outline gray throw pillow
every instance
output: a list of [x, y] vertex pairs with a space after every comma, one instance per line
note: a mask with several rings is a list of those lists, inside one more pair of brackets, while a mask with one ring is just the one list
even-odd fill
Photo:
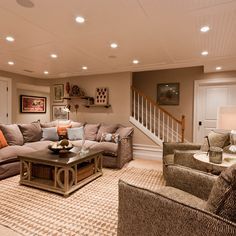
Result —
[[[227, 132], [213, 131], [213, 130], [209, 133], [208, 137], [210, 144], [211, 147], [217, 147], [224, 148], [224, 147], [229, 145], [230, 139], [230, 134]], [[209, 146], [206, 137], [203, 144], [201, 147], [201, 151], [203, 151], [207, 152], [209, 150]]]
[[234, 222], [236, 222], [236, 163], [221, 173], [214, 184], [208, 199], [206, 206], [206, 210], [207, 210], [215, 214]]
[[111, 134], [115, 133], [116, 129], [117, 131], [118, 125], [119, 124], [110, 124], [112, 125], [105, 124], [107, 125], [103, 124], [99, 127], [99, 129], [97, 135], [97, 141], [100, 141], [103, 133], [113, 133]]
[[128, 137], [133, 131], [135, 129], [132, 127], [119, 127], [115, 133], [118, 134], [119, 134], [120, 139]]
[[50, 128], [42, 128], [43, 133], [42, 134], [42, 140], [58, 141], [59, 139], [59, 137], [57, 132], [57, 128], [56, 127], [52, 127]]
[[35, 122], [36, 123], [26, 124], [22, 124], [18, 125], [20, 129], [24, 139], [25, 144], [27, 142], [33, 142], [40, 141], [42, 137], [42, 130], [40, 124]]
[[84, 130], [83, 125], [82, 127], [76, 128], [67, 128], [67, 135], [69, 140], [82, 140], [83, 138]]
[[24, 141], [23, 136], [17, 124], [13, 124], [9, 125], [0, 124], [0, 129], [5, 137], [7, 141], [8, 145], [12, 146], [15, 145], [23, 145]]
[[86, 140], [95, 141], [97, 136], [98, 129], [100, 125], [101, 124], [86, 124], [84, 130], [84, 135]]

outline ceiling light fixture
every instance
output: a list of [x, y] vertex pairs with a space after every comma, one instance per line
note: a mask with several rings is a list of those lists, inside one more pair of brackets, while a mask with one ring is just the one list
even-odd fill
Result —
[[201, 52], [201, 55], [206, 56], [208, 55], [208, 51], [205, 51]]
[[85, 18], [81, 16], [78, 16], [75, 18], [76, 22], [81, 24], [85, 22]]
[[111, 49], [112, 47], [113, 49], [118, 47], [118, 44], [116, 43], [111, 43], [110, 45]]
[[11, 36], [7, 36], [6, 39], [8, 42], [14, 42], [16, 40]]
[[9, 66], [10, 65], [14, 65], [15, 63], [12, 61], [8, 61]]
[[51, 56], [50, 54], [51, 58], [57, 58], [59, 56], [56, 54], [51, 54]]
[[89, 68], [87, 66], [83, 66], [82, 68], [83, 70], [87, 70]]
[[208, 26], [204, 26], [200, 28], [200, 31], [204, 33], [208, 32], [210, 29], [210, 27]]
[[216, 69], [216, 70], [220, 71], [218, 70], [222, 70], [222, 67], [221, 66], [217, 66]]
[[139, 60], [135, 59], [131, 62], [134, 64], [139, 64]]
[[44, 71], [45, 76], [46, 75], [50, 73], [48, 71]]

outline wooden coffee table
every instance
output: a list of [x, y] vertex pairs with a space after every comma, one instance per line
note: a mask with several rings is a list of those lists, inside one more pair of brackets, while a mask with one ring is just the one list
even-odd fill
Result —
[[91, 151], [86, 154], [81, 154], [73, 152], [70, 152], [62, 154], [55, 154], [48, 150], [43, 151], [39, 151], [19, 156], [20, 162], [20, 184], [26, 185], [53, 192], [61, 194], [67, 197], [69, 194], [102, 175], [102, 151]]

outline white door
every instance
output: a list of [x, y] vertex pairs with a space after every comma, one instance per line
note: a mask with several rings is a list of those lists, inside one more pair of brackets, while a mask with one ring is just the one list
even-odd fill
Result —
[[10, 107], [9, 101], [8, 90], [8, 84], [9, 82], [5, 80], [1, 80], [1, 77], [0, 79], [0, 100], [1, 104], [0, 115], [0, 123], [4, 123], [5, 124], [9, 123], [9, 111], [8, 111]]
[[195, 117], [197, 117], [198, 118], [194, 121], [197, 122], [196, 127], [197, 127], [196, 132], [197, 137], [195, 137], [195, 140], [201, 144], [203, 140], [206, 135], [208, 135], [211, 130], [216, 128], [217, 113], [218, 107], [223, 106], [232, 105], [236, 105], [236, 84], [229, 84], [227, 85], [204, 85], [199, 87], [197, 99], [197, 110], [196, 108], [197, 113]]

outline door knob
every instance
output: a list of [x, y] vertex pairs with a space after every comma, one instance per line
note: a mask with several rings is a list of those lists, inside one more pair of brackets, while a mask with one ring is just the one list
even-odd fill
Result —
[[199, 121], [198, 125], [199, 124], [200, 127], [202, 125], [202, 121]]

